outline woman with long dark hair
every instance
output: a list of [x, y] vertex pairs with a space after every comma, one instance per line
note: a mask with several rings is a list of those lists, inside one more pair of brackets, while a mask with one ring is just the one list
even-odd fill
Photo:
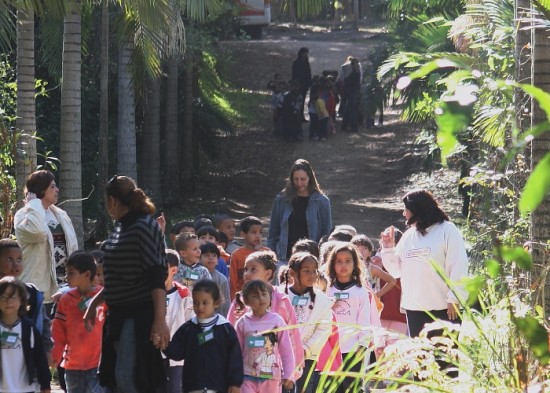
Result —
[[[95, 308], [104, 301], [108, 305], [108, 310], [103, 337], [101, 361], [99, 367], [99, 377], [101, 385], [113, 388], [122, 393], [155, 392], [165, 381], [162, 358], [159, 350], [167, 347], [170, 337], [169, 330], [165, 322], [166, 306], [165, 280], [167, 275], [165, 245], [161, 229], [152, 215], [156, 207], [131, 178], [124, 176], [115, 176], [107, 183], [105, 193], [107, 212], [117, 222], [108, 239], [103, 242], [101, 249], [104, 253], [104, 287], [94, 298], [89, 306], [85, 316], [85, 323], [89, 326], [95, 322]], [[152, 341], [159, 344], [154, 347]]]
[[451, 282], [458, 282], [468, 274], [468, 259], [463, 238], [454, 224], [449, 221], [449, 217], [441, 208], [431, 193], [423, 190], [409, 192], [403, 199], [404, 207], [403, 215], [409, 228], [395, 246], [394, 227], [390, 228], [381, 234], [382, 249], [381, 254], [383, 265], [393, 277], [401, 278], [402, 292], [401, 307], [406, 310], [409, 332], [411, 337], [417, 337], [426, 323], [432, 322], [437, 319], [459, 323], [457, 293], [463, 293], [460, 284], [451, 289], [432, 265], [437, 264]]
[[293, 164], [285, 188], [276, 196], [272, 210], [267, 241], [267, 246], [275, 251], [280, 261], [286, 261], [290, 256], [293, 245], [300, 239], [306, 238], [319, 242], [322, 236], [328, 235], [332, 227], [332, 218], [330, 200], [322, 191], [318, 183], [310, 163], [303, 159], [298, 159]]
[[312, 82], [312, 76], [311, 69], [309, 61], [309, 48], [301, 47], [298, 52], [297, 57], [293, 62], [292, 67], [292, 80], [296, 81], [299, 85], [299, 90], [301, 97], [301, 107], [300, 118], [305, 122], [304, 111], [304, 104], [306, 97], [308, 91], [311, 86]]

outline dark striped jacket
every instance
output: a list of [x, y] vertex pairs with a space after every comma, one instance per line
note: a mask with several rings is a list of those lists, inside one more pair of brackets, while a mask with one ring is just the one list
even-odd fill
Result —
[[154, 218], [148, 215], [131, 212], [121, 218], [116, 224], [108, 239], [103, 243], [101, 248], [104, 253], [104, 271], [105, 287], [103, 293], [106, 302], [109, 307], [129, 306], [134, 304], [152, 302], [151, 291], [157, 288], [164, 289], [167, 272], [167, 266], [165, 252], [165, 243], [159, 226]]

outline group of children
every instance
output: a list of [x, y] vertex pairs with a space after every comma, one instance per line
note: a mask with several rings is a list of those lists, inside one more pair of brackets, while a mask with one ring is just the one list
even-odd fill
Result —
[[[169, 236], [174, 248], [167, 250], [168, 275], [166, 281], [166, 320], [171, 336], [170, 345], [163, 351], [168, 379], [162, 390], [169, 393], [220, 392], [276, 392], [355, 391], [363, 385], [361, 379], [345, 378], [340, 380], [327, 378], [324, 372], [342, 370], [359, 371], [371, 352], [380, 354], [384, 346], [380, 315], [380, 298], [393, 288], [396, 281], [382, 269], [370, 263], [373, 244], [365, 235], [357, 235], [350, 226], [337, 227], [320, 245], [308, 239], [297, 241], [287, 265], [281, 266], [274, 252], [262, 245], [263, 221], [251, 215], [240, 221], [242, 244], [235, 240], [235, 220], [227, 215], [217, 215], [213, 221], [203, 215], [193, 222], [180, 222], [173, 226]], [[68, 289], [58, 298], [51, 329], [53, 348], [49, 335], [49, 319], [41, 313], [39, 290], [16, 279], [22, 270], [21, 251], [15, 240], [3, 239], [0, 244], [0, 328], [2, 343], [0, 392], [30, 392], [33, 375], [37, 375], [42, 392], [50, 391], [47, 355], [51, 354], [51, 363], [65, 368], [66, 392], [102, 392], [95, 377], [100, 356], [102, 328], [106, 311], [104, 307], [96, 311], [96, 323], [91, 330], [85, 328], [82, 318], [91, 299], [103, 284], [101, 255], [78, 251], [69, 256], [66, 267]], [[36, 294], [29, 299], [26, 292]], [[16, 374], [14, 370], [27, 370]], [[28, 300], [32, 307], [27, 311]]]
[[[287, 141], [303, 140], [302, 129], [303, 113], [301, 113], [303, 99], [299, 89], [299, 84], [295, 81], [283, 82], [280, 74], [275, 74], [272, 80], [268, 83], [267, 88], [272, 91], [271, 107], [273, 116], [273, 131], [276, 136], [281, 136]], [[310, 88], [310, 96], [308, 105], [309, 119], [309, 141], [326, 140], [329, 134], [335, 133], [336, 109], [339, 100], [333, 77], [330, 73], [324, 73], [322, 77], [317, 75], [312, 78], [312, 84]]]

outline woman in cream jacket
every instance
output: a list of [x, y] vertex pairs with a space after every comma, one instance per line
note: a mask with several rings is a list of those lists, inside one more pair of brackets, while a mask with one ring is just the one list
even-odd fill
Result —
[[58, 199], [59, 190], [55, 182], [55, 177], [50, 171], [40, 170], [32, 173], [28, 178], [26, 184], [26, 193], [25, 206], [16, 212], [14, 219], [15, 234], [23, 252], [24, 268], [20, 278], [22, 281], [35, 284], [45, 295], [44, 304], [52, 303], [51, 297], [58, 289], [58, 284], [64, 277], [64, 262], [69, 255], [78, 249], [77, 238], [71, 221], [66, 212], [55, 206]]

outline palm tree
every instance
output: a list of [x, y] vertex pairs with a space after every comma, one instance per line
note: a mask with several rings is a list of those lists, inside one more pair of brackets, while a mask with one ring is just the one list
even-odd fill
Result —
[[118, 54], [118, 114], [117, 173], [137, 179], [136, 142], [135, 109], [135, 94], [130, 69], [130, 62], [133, 52], [133, 41], [131, 37], [124, 37], [119, 45]]
[[33, 135], [36, 131], [35, 75], [34, 42], [34, 13], [32, 9], [26, 10], [20, 8], [17, 12], [17, 67], [16, 71], [17, 77], [17, 114], [16, 127], [22, 133], [18, 143], [16, 165], [16, 171], [17, 197], [23, 196], [23, 188], [26, 180], [30, 173], [34, 171], [37, 165], [36, 148], [36, 140]]
[[[143, 127], [141, 139], [142, 140], [140, 152], [142, 166], [140, 170], [139, 179], [140, 185], [146, 192], [156, 203], [161, 201], [161, 154], [160, 131], [160, 101], [161, 87], [160, 78], [153, 79], [149, 78], [146, 84], [146, 88], [144, 93], [143, 116]], [[162, 150], [166, 151], [168, 146]]]
[[73, 9], [64, 18], [62, 66], [61, 101], [60, 146], [60, 158], [62, 163], [60, 173], [61, 192], [63, 197], [70, 200], [65, 209], [71, 218], [76, 232], [79, 244], [82, 244], [83, 237], [82, 198], [81, 142], [81, 29], [80, 0], [75, 0]]

